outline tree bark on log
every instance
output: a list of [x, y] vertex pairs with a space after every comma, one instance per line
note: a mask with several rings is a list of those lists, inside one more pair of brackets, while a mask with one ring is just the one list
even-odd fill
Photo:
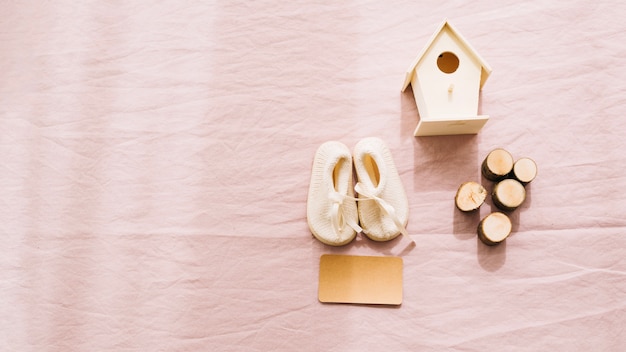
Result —
[[491, 151], [483, 161], [481, 168], [482, 173], [484, 177], [491, 181], [497, 182], [505, 178], [512, 171], [514, 160], [511, 154], [507, 151], [501, 148], [498, 148]]
[[511, 177], [516, 179], [525, 186], [525, 185], [529, 183], [536, 177], [537, 173], [537, 166], [534, 160], [530, 158], [525, 157], [517, 160], [514, 164], [510, 176]]
[[492, 198], [493, 202], [499, 209], [507, 211], [513, 211], [525, 201], [526, 193], [523, 185], [518, 181], [514, 179], [505, 179], [494, 185], [492, 192]]
[[487, 192], [485, 188], [480, 184], [473, 181], [469, 181], [461, 184], [456, 194], [455, 199], [455, 203], [458, 209], [464, 212], [469, 212], [478, 209], [484, 202], [487, 196]]
[[512, 230], [512, 224], [508, 216], [500, 212], [493, 212], [486, 216], [478, 225], [477, 231], [479, 239], [485, 244], [491, 246], [499, 244], [509, 236]]

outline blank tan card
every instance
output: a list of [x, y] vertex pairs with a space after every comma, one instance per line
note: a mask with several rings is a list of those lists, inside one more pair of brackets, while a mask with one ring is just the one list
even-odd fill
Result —
[[366, 304], [398, 305], [402, 304], [402, 284], [403, 262], [401, 257], [364, 256], [332, 255], [322, 255], [320, 259], [319, 284], [318, 295], [319, 301], [325, 303], [343, 303]]

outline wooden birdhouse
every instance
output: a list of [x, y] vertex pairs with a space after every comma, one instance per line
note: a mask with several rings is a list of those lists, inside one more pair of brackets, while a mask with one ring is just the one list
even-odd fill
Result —
[[479, 93], [491, 72], [490, 67], [452, 25], [445, 19], [406, 72], [402, 92], [411, 84], [420, 117], [414, 136], [466, 134], [476, 134], [490, 118], [486, 115], [478, 115]]

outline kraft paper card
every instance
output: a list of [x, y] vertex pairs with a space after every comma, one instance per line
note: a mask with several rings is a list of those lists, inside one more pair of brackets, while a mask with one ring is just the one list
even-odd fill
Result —
[[320, 259], [319, 284], [318, 295], [320, 302], [327, 303], [379, 304], [384, 305], [400, 305], [402, 301], [402, 284], [403, 262], [401, 257], [330, 255], [322, 255]]

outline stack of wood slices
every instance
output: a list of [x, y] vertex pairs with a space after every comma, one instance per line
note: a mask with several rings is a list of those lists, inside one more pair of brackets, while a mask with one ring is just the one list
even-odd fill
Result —
[[[477, 233], [482, 242], [488, 245], [495, 245], [503, 241], [510, 235], [512, 228], [511, 219], [504, 213], [513, 211], [523, 204], [526, 198], [526, 191], [525, 186], [537, 176], [537, 165], [532, 159], [524, 157], [515, 161], [510, 153], [504, 149], [498, 148], [490, 152], [482, 163], [481, 170], [482, 174], [486, 179], [495, 182], [491, 193], [493, 204], [502, 211], [492, 212], [481, 220], [478, 226]], [[456, 194], [455, 202], [458, 209], [465, 212], [475, 211], [483, 204], [487, 196], [487, 191], [482, 185], [476, 182], [471, 181], [461, 184]]]

